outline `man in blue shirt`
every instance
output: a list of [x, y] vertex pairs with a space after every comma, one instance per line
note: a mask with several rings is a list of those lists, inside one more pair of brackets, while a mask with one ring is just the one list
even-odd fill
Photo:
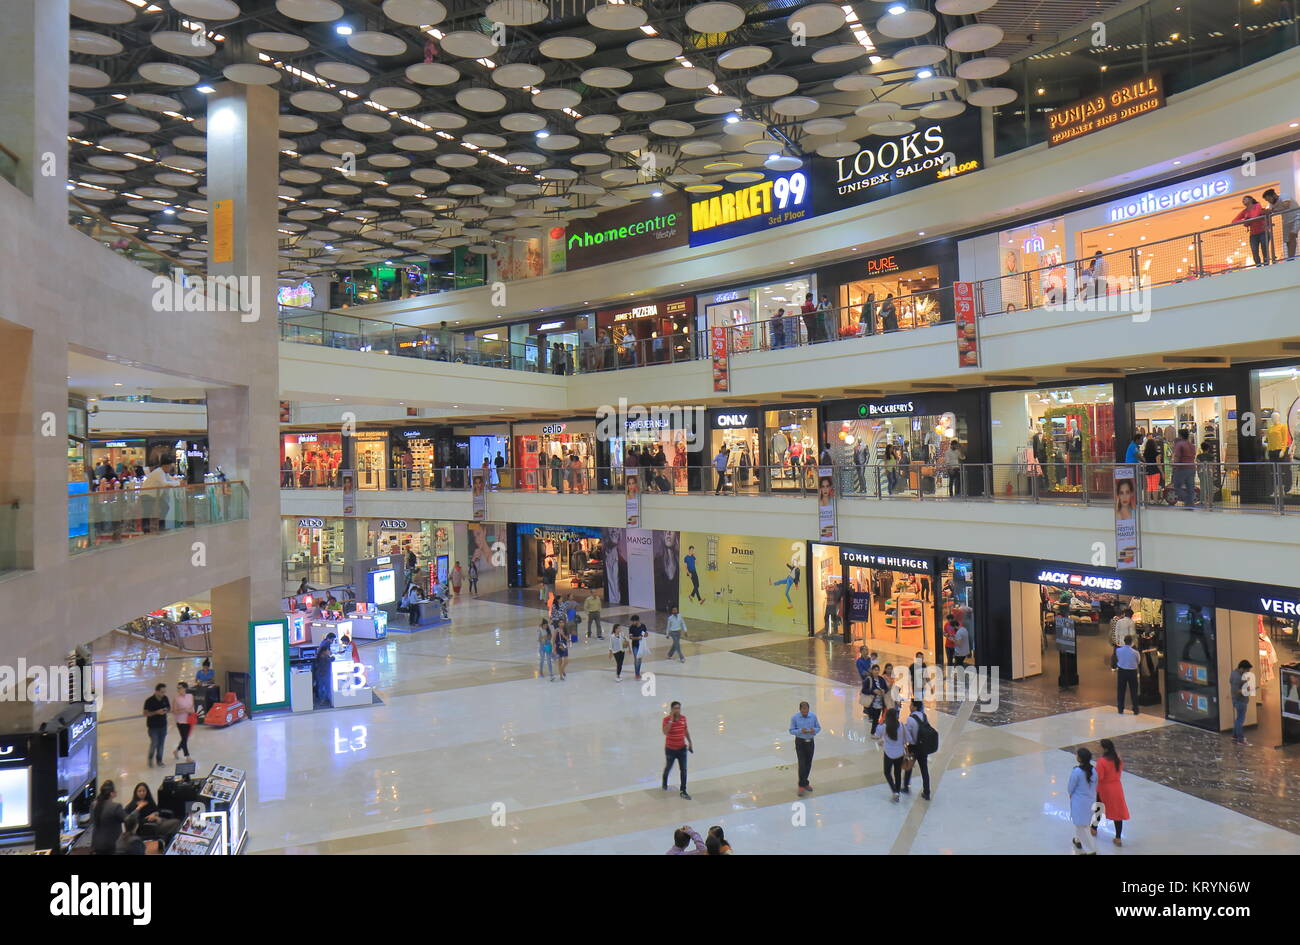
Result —
[[811, 713], [809, 703], [802, 701], [799, 705], [799, 712], [792, 716], [789, 732], [796, 737], [795, 745], [798, 764], [798, 791], [799, 797], [812, 790], [809, 779], [814, 753], [814, 737], [822, 730], [816, 715]]
[[1141, 460], [1141, 452], [1140, 448], [1142, 439], [1142, 433], [1134, 433], [1126, 451], [1125, 460], [1125, 464], [1138, 464]]
[[1118, 712], [1123, 715], [1125, 708], [1125, 695], [1126, 687], [1130, 690], [1134, 714], [1139, 714], [1138, 703], [1138, 677], [1139, 653], [1132, 645], [1135, 640], [1131, 634], [1124, 638], [1124, 644], [1115, 649], [1115, 663], [1118, 673], [1117, 688]]
[[699, 580], [697, 572], [697, 561], [694, 546], [692, 545], [688, 547], [688, 552], [683, 560], [685, 568], [692, 583], [692, 589], [687, 599], [693, 599], [702, 604], [704, 603], [699, 590]]
[[870, 675], [870, 670], [872, 662], [868, 655], [867, 647], [861, 646], [859, 649], [859, 656], [855, 662], [855, 667], [860, 676], [860, 680], [863, 681]]

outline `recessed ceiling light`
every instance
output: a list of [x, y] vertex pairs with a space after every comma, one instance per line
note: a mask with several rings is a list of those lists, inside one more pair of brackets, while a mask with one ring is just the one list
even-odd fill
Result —
[[920, 236], [924, 236], [925, 235], [925, 231], [918, 231], [918, 235]]
[[212, 86], [204, 84], [196, 87], [196, 91], [197, 91], [203, 94], [212, 94], [216, 91]]
[[351, 26], [345, 23], [339, 23], [335, 27], [337, 35], [346, 36], [352, 35], [353, 29]]
[[921, 69], [916, 74], [917, 79], [924, 79], [929, 78], [933, 76], [933, 71], [929, 69]]
[[544, 139], [549, 137], [549, 131], [543, 129], [536, 131], [535, 136], [539, 139]]
[[905, 13], [907, 9], [903, 4], [894, 4], [888, 8], [888, 14], [896, 16]]
[[726, 124], [733, 124], [739, 122], [740, 120], [739, 116], [734, 113], [727, 116], [725, 120]]
[[662, 191], [656, 190], [652, 192], [651, 196], [657, 198], [663, 196]]

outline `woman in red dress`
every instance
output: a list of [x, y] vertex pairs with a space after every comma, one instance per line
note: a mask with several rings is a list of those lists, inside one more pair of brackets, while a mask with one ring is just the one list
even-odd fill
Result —
[[[1114, 846], [1122, 846], [1122, 832], [1124, 824], [1130, 817], [1121, 782], [1123, 765], [1111, 739], [1102, 739], [1100, 743], [1102, 750], [1102, 755], [1096, 762], [1098, 800], [1104, 805], [1104, 816], [1113, 821], [1115, 829]], [[1097, 828], [1093, 826], [1092, 831], [1096, 835]]]

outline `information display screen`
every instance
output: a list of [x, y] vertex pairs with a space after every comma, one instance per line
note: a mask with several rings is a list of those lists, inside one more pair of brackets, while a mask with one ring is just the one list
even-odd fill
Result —
[[30, 804], [31, 767], [0, 768], [0, 829], [11, 829], [29, 826], [31, 821]]
[[281, 706], [288, 704], [288, 634], [286, 622], [282, 620], [255, 622], [249, 624], [250, 644], [250, 661], [252, 672], [252, 690], [249, 702], [252, 709]]
[[393, 603], [396, 599], [396, 586], [395, 571], [392, 568], [369, 572], [371, 601], [377, 605], [383, 605]]

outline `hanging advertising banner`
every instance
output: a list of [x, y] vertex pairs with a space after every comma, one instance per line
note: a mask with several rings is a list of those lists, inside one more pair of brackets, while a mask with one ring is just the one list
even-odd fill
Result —
[[630, 606], [656, 609], [654, 538], [653, 533], [649, 530], [629, 528], [625, 531], [627, 590], [627, 601]]
[[726, 392], [730, 389], [727, 326], [718, 325], [710, 328], [710, 351], [713, 375], [713, 388], [715, 392]]
[[1052, 147], [1118, 124], [1163, 107], [1165, 103], [1162, 74], [1150, 73], [1122, 85], [1048, 112], [1048, 145]]
[[232, 199], [212, 200], [210, 213], [211, 239], [211, 262], [216, 264], [233, 262], [234, 222], [234, 205]]
[[1115, 568], [1120, 569], [1131, 569], [1140, 567], [1140, 530], [1136, 468], [1132, 466], [1118, 466], [1114, 471], [1115, 545]]
[[813, 163], [813, 180], [816, 186], [814, 204], [820, 214], [870, 202], [975, 171], [982, 167], [982, 149], [979, 113], [972, 109], [956, 117], [939, 121], [919, 119], [914, 122], [916, 130], [895, 138], [872, 135], [861, 141], [856, 154], [840, 158], [815, 159]]
[[769, 229], [813, 216], [812, 184], [807, 170], [784, 172], [764, 171], [765, 179], [751, 184], [735, 186], [728, 190], [693, 201], [690, 208], [690, 246], [700, 246]]
[[953, 286], [954, 300], [954, 310], [959, 368], [980, 367], [978, 327], [973, 295], [973, 284], [969, 282], [954, 282]]
[[818, 516], [819, 538], [824, 541], [835, 541], [837, 537], [837, 520], [836, 493], [834, 477], [834, 468], [830, 466], [818, 466]]
[[1072, 654], [1077, 653], [1076, 629], [1073, 619], [1059, 615], [1054, 618], [1055, 640], [1058, 652]]
[[472, 470], [472, 520], [476, 522], [486, 522], [486, 502], [487, 470], [480, 468]]
[[626, 528], [639, 528], [641, 523], [641, 504], [640, 477], [636, 475], [626, 475], [625, 480]]
[[356, 479], [354, 471], [350, 470], [340, 470], [339, 474], [342, 491], [343, 517], [353, 517], [356, 513]]

